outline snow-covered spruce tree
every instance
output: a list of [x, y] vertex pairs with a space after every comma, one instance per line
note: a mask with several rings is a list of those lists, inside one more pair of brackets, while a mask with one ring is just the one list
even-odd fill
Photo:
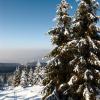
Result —
[[46, 67], [40, 65], [42, 64], [40, 63], [38, 59], [37, 65], [34, 71], [33, 78], [33, 84], [35, 85], [39, 84], [37, 85], [42, 85], [42, 80], [43, 80], [45, 76], [44, 75], [44, 68]]
[[96, 3], [96, 0], [80, 0], [80, 3], [74, 17], [73, 22], [72, 28], [73, 32], [73, 38], [74, 44], [70, 46], [70, 51], [71, 49], [75, 49], [75, 50], [74, 54], [75, 58], [69, 62], [69, 65], [73, 66], [73, 74], [68, 83], [70, 88], [67, 89], [66, 92], [72, 99], [70, 100], [96, 100], [96, 94], [97, 96], [100, 92], [100, 38], [97, 33], [96, 22], [97, 24], [98, 19], [96, 16], [96, 10], [97, 10], [99, 5], [97, 1]]
[[30, 68], [28, 76], [28, 85], [31, 85], [32, 87], [33, 83], [33, 70], [34, 69]]
[[26, 66], [22, 71], [20, 81], [20, 85], [24, 88], [28, 86], [28, 74]]
[[7, 76], [7, 82], [8, 86], [13, 86], [13, 73], [7, 73], [8, 78]]
[[[43, 82], [45, 86], [46, 84], [48, 88], [51, 88], [46, 91], [47, 92], [46, 95], [50, 94], [54, 89], [56, 85], [57, 87], [59, 83], [60, 84], [61, 84], [65, 82], [69, 82], [68, 81], [70, 77], [70, 73], [72, 72], [72, 68], [70, 66], [69, 68], [68, 62], [74, 58], [73, 53], [74, 52], [67, 50], [71, 48], [68, 48], [66, 51], [65, 48], [64, 48], [68, 42], [72, 40], [70, 25], [71, 25], [71, 18], [68, 13], [68, 10], [72, 7], [65, 1], [67, 0], [61, 0], [61, 3], [58, 5], [56, 13], [57, 13], [55, 20], [56, 22], [56, 26], [47, 33], [51, 36], [51, 40], [53, 44], [55, 47], [51, 52], [49, 55], [50, 62], [49, 60], [48, 63], [46, 67], [46, 77]], [[55, 86], [50, 86], [52, 84]]]
[[2, 90], [4, 86], [4, 80], [3, 75], [0, 75], [0, 90]]
[[13, 83], [12, 81], [14, 87], [18, 86], [20, 83], [21, 72], [19, 67], [17, 67], [15, 73], [14, 71], [13, 81], [12, 79]]

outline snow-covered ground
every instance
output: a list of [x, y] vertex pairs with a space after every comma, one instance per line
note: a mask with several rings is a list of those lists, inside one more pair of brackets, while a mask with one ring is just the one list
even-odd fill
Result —
[[43, 86], [37, 86], [39, 85], [31, 87], [23, 88], [20, 86], [13, 89], [9, 88], [11, 89], [7, 89], [3, 91], [0, 91], [0, 100], [41, 100], [41, 96], [42, 98], [41, 93], [41, 92], [43, 88]]

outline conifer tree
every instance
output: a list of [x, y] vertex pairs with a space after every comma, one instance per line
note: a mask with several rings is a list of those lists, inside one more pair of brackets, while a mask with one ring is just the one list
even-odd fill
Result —
[[28, 84], [32, 86], [33, 84], [33, 70], [34, 69], [30, 68], [28, 76]]
[[20, 83], [20, 78], [21, 74], [20, 69], [21, 68], [17, 67], [15, 73], [14, 71], [13, 83], [14, 88], [15, 87], [19, 85]]
[[[96, 24], [98, 20], [98, 19], [96, 16], [96, 12], [98, 8], [99, 4], [96, 0], [80, 0], [80, 3], [76, 12], [73, 20], [73, 24], [71, 26], [73, 35], [72, 33], [74, 44], [70, 46], [70, 50], [75, 50], [74, 55], [75, 58], [73, 60], [69, 61], [69, 65], [74, 67], [73, 70], [73, 74], [68, 83], [69, 87], [66, 91], [66, 92], [71, 99], [72, 97], [72, 100], [96, 100], [96, 96], [100, 93], [99, 90], [100, 92], [100, 38], [97, 33], [97, 29]], [[69, 46], [66, 47], [69, 48]]]
[[[38, 60], [37, 65], [35, 68], [33, 76], [33, 83], [35, 84], [42, 85], [42, 82], [45, 76], [44, 75], [44, 69], [45, 67], [40, 65], [42, 64], [38, 61], [40, 60]], [[44, 68], [43, 68], [43, 67], [44, 67]]]
[[28, 74], [26, 66], [22, 71], [20, 81], [21, 86], [24, 88], [28, 86]]
[[[61, 84], [65, 82], [68, 82], [69, 79], [71, 74], [70, 73], [72, 72], [72, 68], [69, 66], [68, 62], [74, 58], [73, 52], [75, 51], [73, 49], [72, 51], [67, 49], [66, 51], [66, 44], [70, 41], [72, 40], [71, 28], [70, 27], [72, 19], [70, 15], [69, 17], [68, 10], [72, 7], [65, 1], [67, 0], [61, 0], [61, 3], [57, 6], [57, 10], [56, 12], [57, 14], [55, 19], [54, 19], [56, 22], [56, 26], [47, 33], [51, 36], [51, 39], [52, 43], [55, 47], [51, 52], [48, 57], [49, 57], [50, 61], [49, 59], [47, 66], [46, 67], [46, 78], [45, 78], [43, 83], [45, 84], [43, 85], [47, 85], [47, 91], [46, 95], [48, 95], [53, 91], [55, 87], [57, 87]], [[73, 42], [74, 44], [74, 41]]]

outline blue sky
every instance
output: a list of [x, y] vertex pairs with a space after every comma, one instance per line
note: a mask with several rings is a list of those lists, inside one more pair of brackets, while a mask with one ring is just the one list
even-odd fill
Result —
[[[45, 34], [48, 30], [49, 29], [53, 27], [54, 23], [53, 21], [52, 23], [52, 19], [55, 17], [56, 13], [55, 14], [57, 4], [61, 3], [60, 2], [60, 0], [0, 0], [0, 48], [49, 48], [51, 47], [50, 43], [51, 44], [49, 37], [47, 34]], [[76, 4], [74, 0], [67, 0], [73, 7], [73, 9], [71, 9], [70, 14], [72, 15], [76, 8]]]
[[[0, 62], [7, 61], [7, 58], [8, 60], [13, 59], [14, 61], [17, 61], [26, 57], [27, 58], [27, 55], [29, 56], [30, 55], [32, 54], [32, 49], [34, 51], [34, 49], [49, 49], [52, 48], [49, 35], [46, 34], [47, 31], [54, 26], [55, 23], [52, 20], [56, 16], [56, 8], [58, 3], [59, 4], [60, 3], [60, 0], [0, 0]], [[70, 15], [73, 15], [74, 12], [76, 10], [77, 4], [75, 3], [75, 0], [67, 0], [72, 5], [73, 8], [70, 11], [69, 13]], [[27, 55], [25, 57], [23, 55], [27, 53]], [[22, 57], [19, 56], [23, 53]], [[100, 15], [100, 10], [98, 13]], [[17, 55], [17, 60], [16, 60], [16, 55]], [[31, 54], [30, 54], [30, 51], [31, 51]], [[100, 2], [100, 0], [98, 0]], [[25, 51], [25, 53], [23, 53]], [[37, 52], [38, 55], [38, 52]], [[35, 55], [36, 56], [36, 54]], [[26, 60], [27, 61], [27, 59]]]
[[[49, 36], [46, 33], [48, 30], [54, 26], [54, 22], [51, 20], [55, 17], [56, 13], [55, 14], [56, 9], [56, 5], [60, 3], [60, 0], [0, 0], [0, 47], [1, 49], [8, 48], [42, 48], [47, 48], [47, 49], [51, 47], [51, 44]], [[74, 0], [67, 0], [72, 2], [70, 2], [73, 6], [73, 3], [75, 8], [75, 4]], [[72, 11], [74, 10], [73, 8]]]

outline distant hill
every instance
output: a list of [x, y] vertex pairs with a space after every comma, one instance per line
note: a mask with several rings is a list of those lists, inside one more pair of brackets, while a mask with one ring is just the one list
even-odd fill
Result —
[[[18, 63], [0, 63], [0, 73], [11, 73], [15, 71], [18, 66], [20, 67], [24, 67], [20, 64]], [[37, 66], [37, 62], [33, 62], [31, 63], [27, 63], [26, 66], [30, 68], [31, 66], [33, 69]], [[46, 64], [47, 63], [41, 62], [41, 66], [45, 66]]]
[[8, 73], [13, 72], [16, 68], [17, 67], [22, 65], [18, 63], [0, 63], [0, 73]]

